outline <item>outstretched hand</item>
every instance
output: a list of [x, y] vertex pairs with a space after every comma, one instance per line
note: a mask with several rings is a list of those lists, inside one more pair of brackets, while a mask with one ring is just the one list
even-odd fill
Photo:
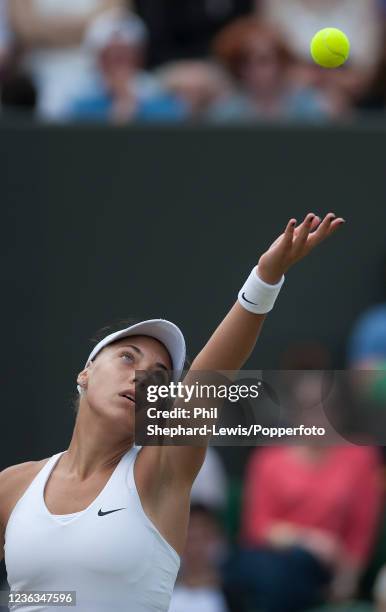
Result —
[[328, 213], [322, 221], [319, 217], [309, 212], [301, 224], [297, 227], [295, 218], [289, 221], [285, 230], [272, 244], [269, 248], [260, 258], [258, 264], [258, 274], [261, 279], [268, 283], [273, 284], [277, 283], [288, 270], [293, 265], [310, 253], [313, 249], [336, 231], [340, 227], [346, 222], [342, 217], [336, 218], [335, 213]]

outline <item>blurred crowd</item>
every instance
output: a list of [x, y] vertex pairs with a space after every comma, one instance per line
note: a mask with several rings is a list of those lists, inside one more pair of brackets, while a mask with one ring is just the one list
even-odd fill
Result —
[[[386, 0], [222, 0], [156, 0], [0, 0], [0, 101], [2, 113], [29, 113], [45, 121], [65, 122], [90, 121], [125, 123], [132, 121], [169, 121], [204, 120], [213, 122], [258, 121], [324, 121], [354, 117], [367, 112], [384, 112], [386, 101], [386, 47], [385, 40]], [[345, 66], [334, 70], [322, 69], [312, 63], [309, 51], [310, 40], [315, 32], [327, 26], [340, 27], [351, 39], [351, 57]]]

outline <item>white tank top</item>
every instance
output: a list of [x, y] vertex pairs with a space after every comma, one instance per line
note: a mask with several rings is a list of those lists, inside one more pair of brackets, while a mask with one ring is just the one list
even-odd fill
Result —
[[[55, 606], [54, 609], [81, 612], [167, 612], [180, 563], [178, 554], [159, 532], [143, 510], [134, 480], [133, 469], [139, 448], [133, 446], [121, 459], [105, 486], [93, 502], [83, 511], [67, 515], [55, 515], [49, 512], [44, 500], [44, 489], [50, 474], [63, 452], [53, 455], [39, 472], [14, 507], [6, 526], [4, 553], [8, 581], [11, 591], [76, 591], [76, 607]], [[13, 604], [9, 609], [23, 612], [51, 612], [53, 606]]]

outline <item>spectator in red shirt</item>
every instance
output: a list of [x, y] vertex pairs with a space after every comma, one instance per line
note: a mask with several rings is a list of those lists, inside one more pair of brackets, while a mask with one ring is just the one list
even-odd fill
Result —
[[[241, 552], [232, 562], [235, 588], [240, 587], [248, 593], [253, 607], [261, 608], [268, 612], [296, 612], [331, 599], [339, 602], [355, 595], [359, 578], [368, 561], [382, 504], [382, 477], [381, 458], [376, 448], [348, 444], [340, 434], [343, 396], [331, 394], [326, 402], [323, 369], [312, 372], [299, 372], [288, 388], [288, 416], [305, 425], [325, 426], [330, 432], [322, 444], [315, 442], [300, 447], [295, 445], [257, 449], [251, 455], [247, 468], [244, 492], [241, 534]], [[241, 575], [241, 584], [236, 584]]]
[[246, 475], [242, 521], [242, 548], [238, 557], [231, 563], [236, 583], [242, 575], [242, 588], [249, 590], [253, 605], [261, 606], [269, 612], [295, 611], [320, 603], [328, 597], [339, 601], [354, 595], [359, 577], [369, 557], [382, 501], [381, 473], [380, 460], [376, 449], [370, 447], [348, 446], [326, 447], [291, 446], [256, 449], [251, 455]]

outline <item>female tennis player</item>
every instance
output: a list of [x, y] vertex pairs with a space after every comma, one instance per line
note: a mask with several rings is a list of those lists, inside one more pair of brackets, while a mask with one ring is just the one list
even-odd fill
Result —
[[[205, 447], [181, 446], [144, 446], [139, 448], [134, 445], [135, 370], [143, 370], [150, 373], [166, 370], [177, 380], [182, 372], [185, 356], [185, 343], [181, 332], [173, 323], [155, 318], [109, 335], [95, 346], [77, 380], [80, 396], [79, 409], [69, 448], [41, 461], [31, 461], [9, 467], [0, 473], [1, 557], [5, 557], [8, 580], [11, 590], [19, 592], [12, 597], [22, 612], [45, 611], [50, 609], [53, 602], [62, 602], [67, 591], [75, 592], [77, 612], [167, 612], [187, 532], [191, 486], [205, 458]], [[272, 309], [287, 270], [338, 229], [345, 222], [330, 212], [323, 220], [309, 213], [298, 227], [294, 218], [289, 221], [285, 230], [261, 257], [238, 294], [238, 299], [207, 343], [192, 363], [191, 370], [239, 370], [251, 354], [267, 313]], [[32, 590], [34, 606], [27, 602]]]

